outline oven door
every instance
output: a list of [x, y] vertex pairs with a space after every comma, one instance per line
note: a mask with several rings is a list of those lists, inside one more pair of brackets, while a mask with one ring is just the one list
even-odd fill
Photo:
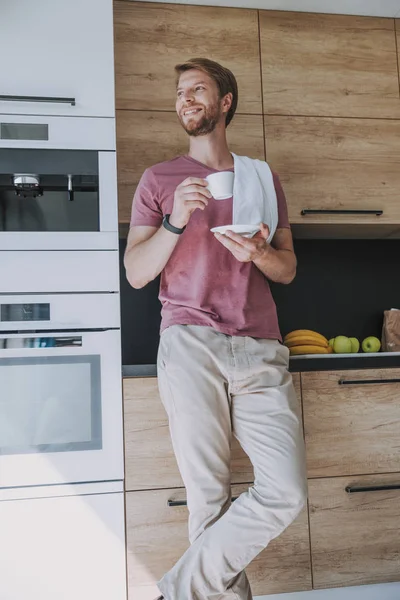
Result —
[[86, 482], [123, 480], [122, 394], [121, 389], [120, 334], [117, 330], [30, 334], [0, 334], [0, 488]]

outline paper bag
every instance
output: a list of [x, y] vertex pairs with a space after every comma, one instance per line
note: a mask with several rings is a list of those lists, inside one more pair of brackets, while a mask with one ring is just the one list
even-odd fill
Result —
[[400, 352], [400, 309], [392, 309], [390, 310], [384, 311], [384, 317], [382, 331], [382, 351], [387, 352]]

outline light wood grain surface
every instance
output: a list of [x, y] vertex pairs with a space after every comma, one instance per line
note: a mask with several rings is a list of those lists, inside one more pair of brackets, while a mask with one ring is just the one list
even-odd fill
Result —
[[233, 72], [238, 82], [239, 90], [238, 112], [261, 114], [261, 81], [257, 11], [224, 7], [194, 6], [154, 3], [115, 1], [114, 6], [116, 92], [116, 107], [122, 109], [163, 110], [175, 111], [175, 65], [193, 57], [205, 57], [223, 64]]
[[[123, 382], [124, 404], [125, 452], [126, 490], [143, 490], [161, 488], [183, 487], [183, 483], [177, 467], [169, 433], [167, 416], [159, 396], [157, 378], [125, 378]], [[231, 458], [232, 472], [232, 483], [251, 482], [254, 478], [253, 469], [250, 461], [235, 437], [233, 437]], [[300, 402], [300, 374], [294, 374], [293, 378], [298, 397]]]
[[355, 385], [338, 385], [340, 380], [348, 381], [400, 379], [400, 369], [366, 369], [360, 370], [307, 372], [301, 374], [304, 419], [308, 472], [308, 477], [324, 477], [345, 475], [395, 472], [400, 471], [400, 383], [359, 384]]
[[[183, 487], [183, 483], [176, 463], [169, 432], [167, 416], [159, 396], [157, 378], [134, 378], [123, 380], [124, 400], [125, 453], [126, 485], [126, 490], [141, 490], [161, 488]], [[251, 482], [254, 477], [251, 463], [235, 438], [232, 438], [232, 482]]]
[[[175, 113], [148, 111], [121, 111], [117, 112], [117, 154], [119, 222], [129, 222], [133, 196], [137, 185], [145, 169], [159, 162], [171, 159], [179, 155], [187, 154], [189, 146], [187, 135], [181, 126]], [[226, 131], [231, 150], [236, 153], [264, 160], [265, 159], [262, 115], [236, 115]]]
[[261, 50], [263, 78], [264, 112], [272, 114], [400, 118], [400, 107], [395, 35], [393, 19], [343, 15], [333, 15], [285, 12], [260, 11]]
[[[400, 121], [372, 119], [345, 119], [268, 116], [265, 123], [266, 135], [267, 159], [280, 176], [287, 198], [290, 222], [297, 224], [324, 223], [378, 225], [400, 223]], [[301, 216], [302, 209], [354, 209], [383, 210], [383, 216], [349, 215], [325, 215]]]
[[[186, 507], [168, 507], [167, 500], [186, 500], [184, 489], [140, 492], [129, 492], [126, 496], [129, 600], [153, 600], [157, 595], [156, 582], [172, 567], [188, 547], [187, 532], [187, 523], [188, 513]], [[305, 509], [294, 523], [252, 562], [247, 571], [254, 595], [296, 591], [311, 589], [310, 555], [307, 512]], [[232, 493], [235, 497], [246, 490], [246, 486], [233, 486]]]
[[350, 494], [345, 491], [347, 485], [368, 486], [394, 484], [400, 484], [400, 473], [390, 475], [379, 475], [309, 480], [310, 524], [314, 588], [323, 588], [382, 583], [399, 580], [400, 566], [400, 490], [386, 491], [372, 491]]

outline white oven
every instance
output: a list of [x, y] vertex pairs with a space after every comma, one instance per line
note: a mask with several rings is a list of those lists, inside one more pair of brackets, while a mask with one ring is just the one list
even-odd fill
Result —
[[123, 458], [121, 360], [118, 294], [62, 294], [46, 295], [35, 294], [31, 295], [0, 295], [0, 488], [70, 484], [88, 482], [114, 482], [123, 480]]
[[117, 250], [118, 244], [117, 185], [115, 141], [115, 120], [107, 118], [55, 117], [2, 114], [0, 118], [0, 250]]

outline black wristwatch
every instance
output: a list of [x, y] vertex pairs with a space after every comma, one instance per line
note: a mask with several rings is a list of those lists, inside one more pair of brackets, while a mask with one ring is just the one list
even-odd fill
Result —
[[167, 229], [167, 230], [171, 232], [179, 235], [183, 233], [186, 228], [186, 225], [182, 228], [178, 228], [173, 226], [169, 221], [170, 214], [166, 214], [163, 219], [162, 225]]

